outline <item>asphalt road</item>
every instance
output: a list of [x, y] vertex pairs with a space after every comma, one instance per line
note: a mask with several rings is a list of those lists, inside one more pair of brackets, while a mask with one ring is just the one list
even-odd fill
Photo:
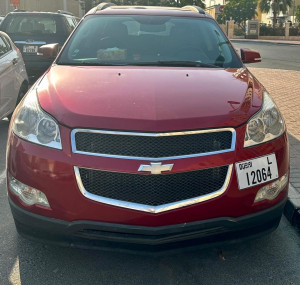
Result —
[[5, 149], [9, 121], [3, 119], [0, 123], [0, 255], [0, 284], [28, 284], [32, 285], [49, 284], [145, 284], [186, 284], [240, 284], [300, 284], [300, 235], [283, 217], [278, 229], [271, 234], [257, 239], [241, 243], [228, 245], [216, 248], [214, 247], [170, 256], [156, 257], [143, 256], [87, 250], [82, 250], [71, 248], [63, 248], [32, 242], [18, 236], [16, 232], [7, 199], [5, 180]]
[[239, 42], [233, 41], [233, 44], [236, 49], [245, 48], [250, 48], [256, 50], [260, 52], [262, 57], [262, 63], [248, 64], [247, 66], [251, 67], [260, 68], [282, 69], [287, 70], [293, 70], [300, 71], [300, 45], [287, 45], [267, 43], [248, 42], [248, 41], [243, 42]]

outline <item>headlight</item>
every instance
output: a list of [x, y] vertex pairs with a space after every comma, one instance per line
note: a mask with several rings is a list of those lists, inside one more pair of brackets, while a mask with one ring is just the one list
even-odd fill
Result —
[[270, 95], [266, 92], [264, 92], [263, 97], [263, 106], [261, 110], [251, 118], [247, 125], [246, 133], [244, 143], [244, 147], [247, 147], [263, 143], [274, 139], [278, 137], [283, 134], [285, 130], [285, 126], [283, 118], [280, 113]]
[[36, 89], [32, 89], [26, 97], [22, 104], [18, 109], [13, 122], [12, 129], [15, 134], [21, 138], [28, 141], [38, 144], [58, 149], [62, 149], [60, 134], [58, 125], [54, 119], [40, 108], [36, 92]]

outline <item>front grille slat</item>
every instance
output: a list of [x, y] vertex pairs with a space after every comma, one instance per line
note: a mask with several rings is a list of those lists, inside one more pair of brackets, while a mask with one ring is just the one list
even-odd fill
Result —
[[106, 131], [92, 131], [76, 130], [75, 134], [73, 134], [75, 143], [72, 151], [96, 154], [120, 156], [133, 157], [152, 158], [177, 157], [189, 155], [217, 152], [232, 150], [233, 132], [227, 129], [222, 131], [212, 131], [179, 135], [167, 135], [163, 134], [158, 136], [145, 135], [119, 134], [104, 133]]
[[112, 172], [83, 168], [79, 168], [79, 171], [82, 183], [87, 192], [98, 196], [112, 199], [122, 201], [152, 206], [159, 206], [194, 198], [209, 194], [220, 190], [224, 184], [228, 170], [228, 166], [223, 166], [212, 168], [193, 171], [169, 174], [154, 175], [142, 174], [135, 174]]

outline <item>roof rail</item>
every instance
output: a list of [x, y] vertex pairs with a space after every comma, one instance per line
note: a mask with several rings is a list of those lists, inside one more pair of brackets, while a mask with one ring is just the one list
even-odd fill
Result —
[[192, 11], [195, 12], [202, 14], [206, 15], [204, 14], [206, 14], [205, 12], [201, 7], [193, 5], [188, 5], [181, 8], [183, 9], [187, 9]]
[[108, 1], [108, 3], [104, 2], [102, 3], [101, 3], [97, 6], [96, 11], [103, 10], [109, 7], [113, 6], [117, 6], [117, 5], [113, 3], [109, 3]]
[[70, 12], [61, 10], [58, 10], [57, 13], [69, 15], [74, 16], [74, 14]]

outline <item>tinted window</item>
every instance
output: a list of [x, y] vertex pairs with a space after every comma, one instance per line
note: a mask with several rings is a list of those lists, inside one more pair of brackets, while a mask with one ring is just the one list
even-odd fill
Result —
[[9, 34], [25, 34], [23, 35], [56, 34], [57, 32], [57, 24], [54, 18], [50, 16], [46, 15], [31, 15], [15, 15], [9, 19], [6, 23], [6, 32]]
[[76, 26], [76, 24], [74, 22], [73, 18], [69, 17], [66, 17], [66, 24], [68, 32], [71, 33]]
[[7, 44], [6, 42], [2, 37], [1, 35], [0, 37], [0, 57], [1, 57], [5, 54], [10, 50], [10, 48]]
[[232, 48], [216, 23], [212, 20], [205, 18], [189, 18], [179, 17], [134, 15], [132, 16], [89, 16], [82, 22], [68, 43], [61, 56], [58, 63], [65, 64], [120, 65], [128, 64], [133, 65], [149, 65], [157, 63], [158, 65], [170, 63], [170, 65], [177, 64], [174, 62], [198, 63], [198, 66], [210, 65], [225, 68], [234, 67], [238, 68], [242, 66], [241, 62], [237, 57]]

